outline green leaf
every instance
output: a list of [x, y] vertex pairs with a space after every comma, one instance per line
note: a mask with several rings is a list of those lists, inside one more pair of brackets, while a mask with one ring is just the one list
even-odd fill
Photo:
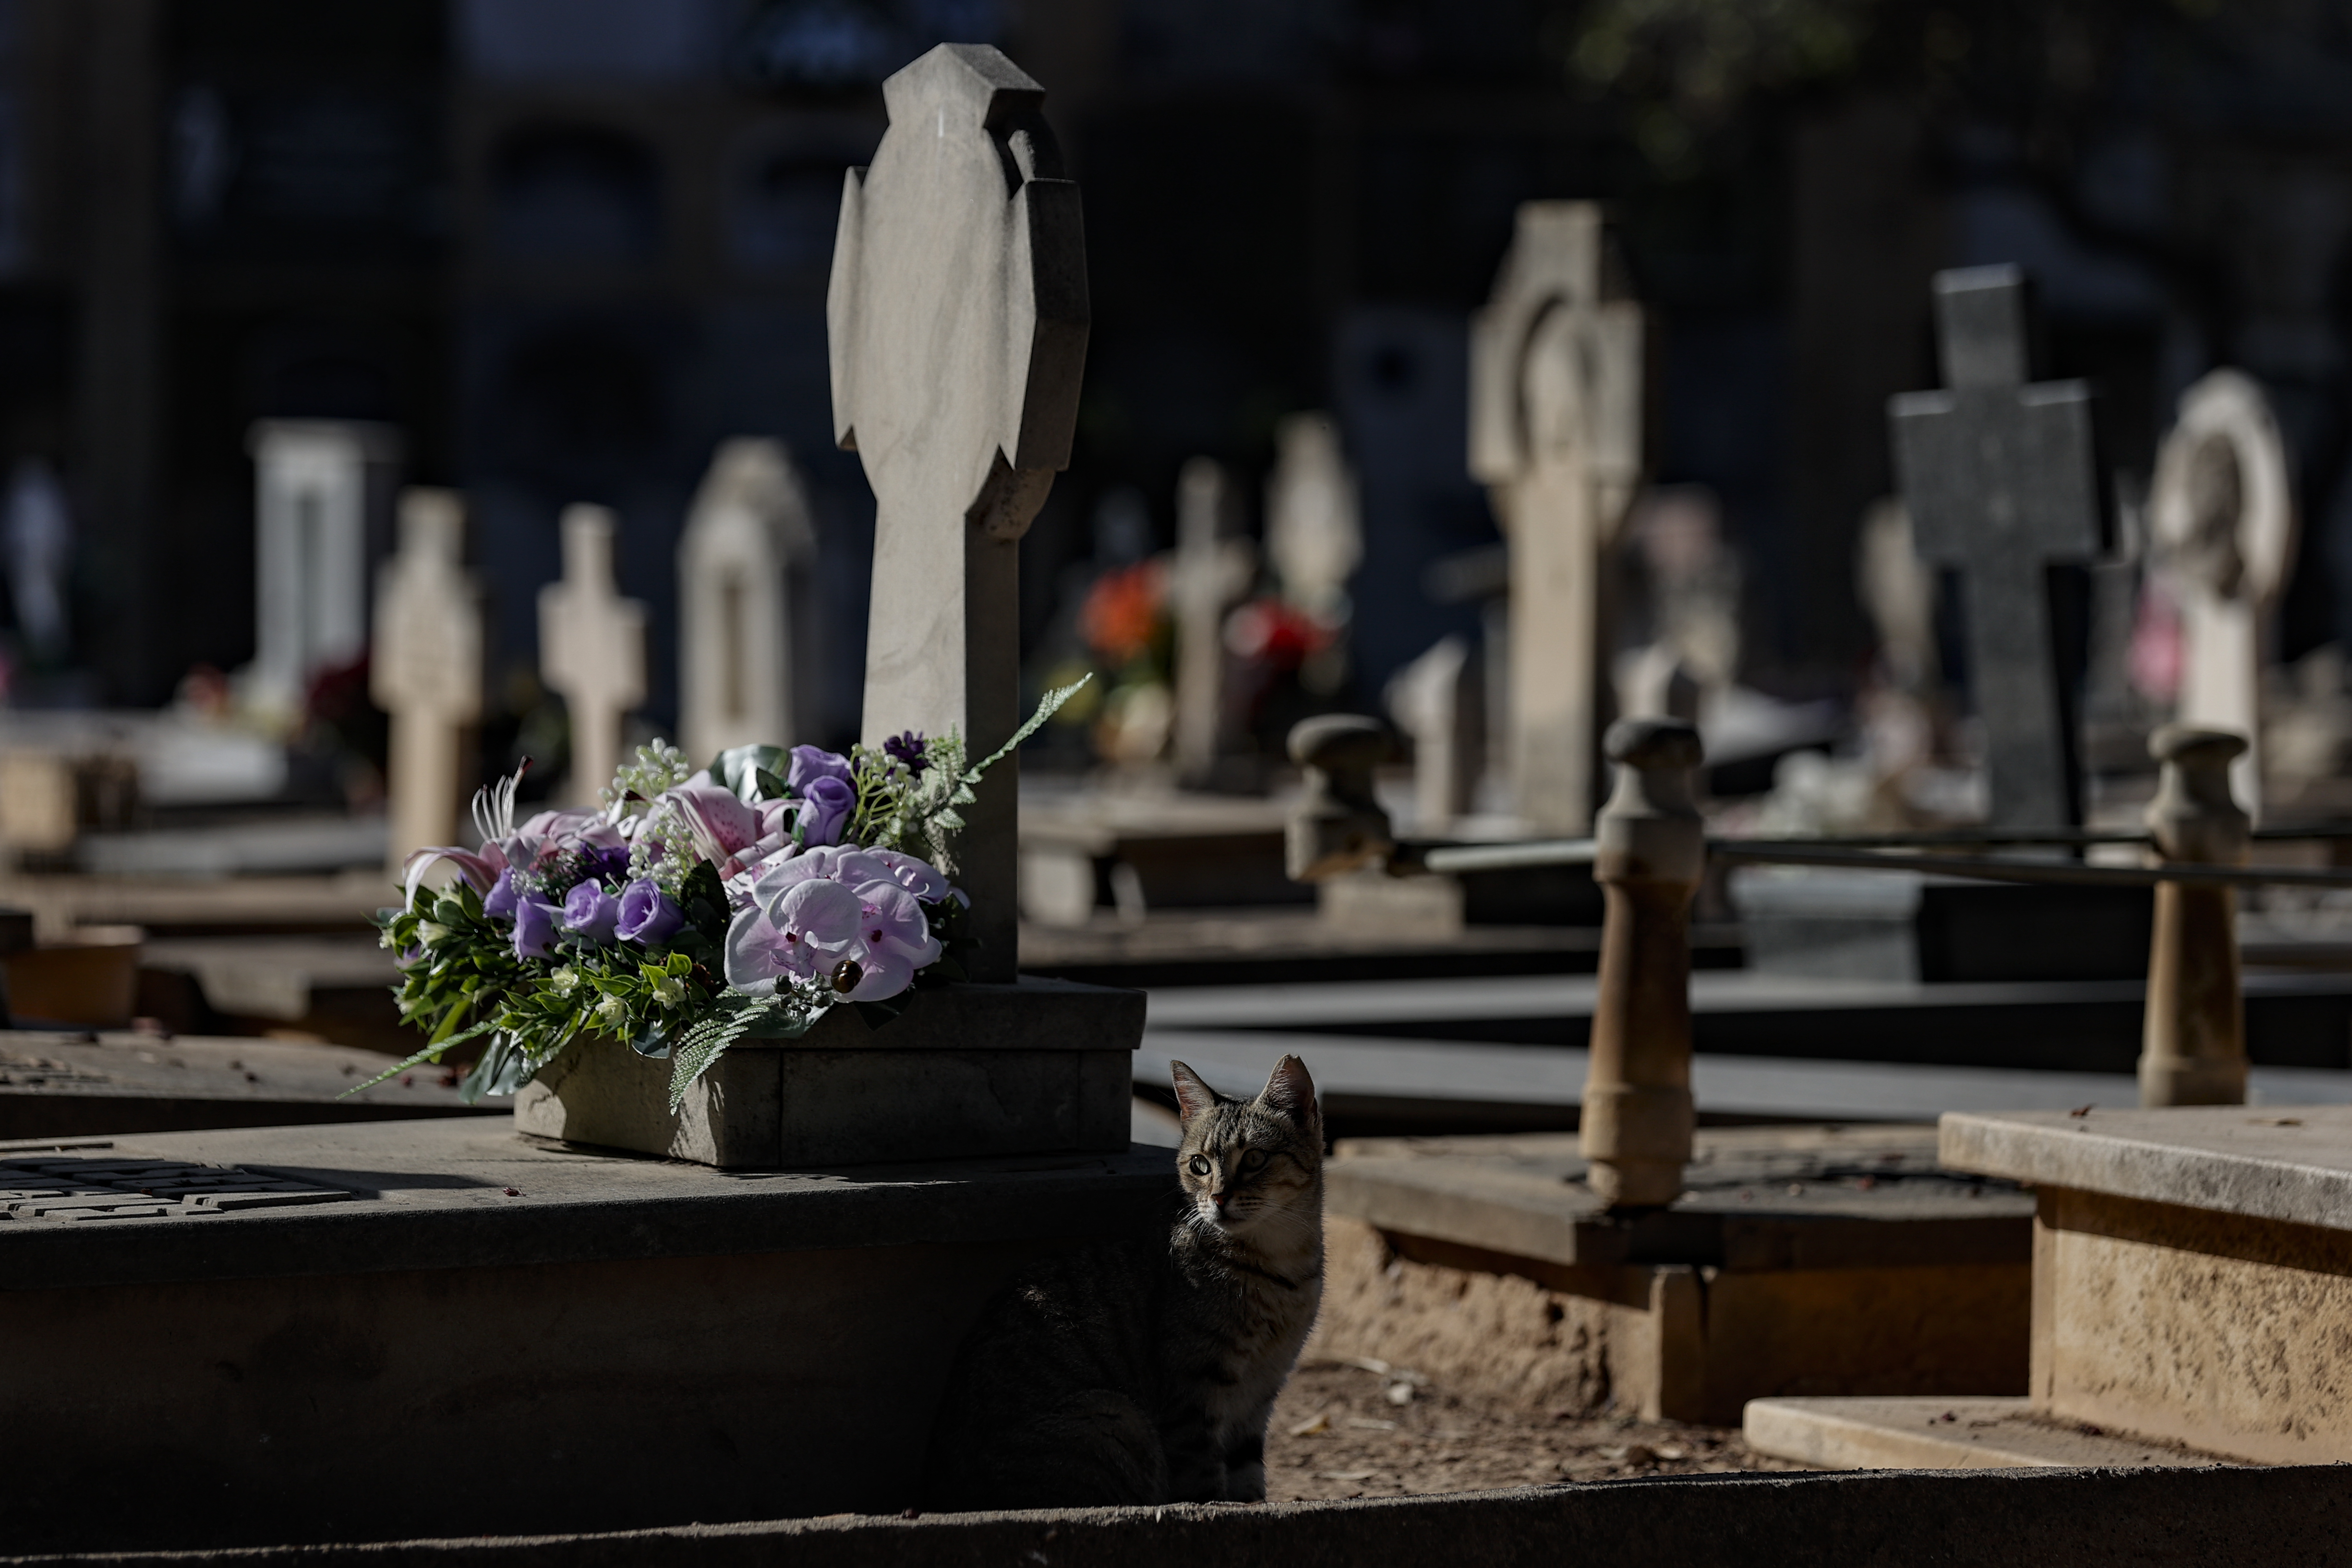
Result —
[[[779, 770], [787, 770], [789, 754], [783, 747], [752, 744], [732, 748], [719, 753], [709, 768], [712, 777], [749, 804], [766, 798], [776, 798], [782, 794]], [[772, 795], [761, 793], [772, 782], [775, 787]]]
[[735, 1041], [742, 1037], [775, 1005], [772, 1002], [754, 1002], [695, 1025], [681, 1037], [672, 1051], [673, 1071], [667, 1103], [673, 1115], [678, 1110], [688, 1089]]
[[437, 1065], [440, 1057], [453, 1042], [432, 1043], [415, 1054], [374, 1077], [343, 1091], [335, 1098], [340, 1100], [385, 1082], [420, 1065]]

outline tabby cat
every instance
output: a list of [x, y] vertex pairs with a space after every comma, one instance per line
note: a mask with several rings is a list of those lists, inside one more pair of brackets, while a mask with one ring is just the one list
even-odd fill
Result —
[[1323, 1268], [1321, 1114], [1312, 1082], [1299, 1058], [1286, 1056], [1255, 1100], [1226, 1100], [1181, 1062], [1172, 1067], [1183, 1131], [1176, 1160], [1183, 1205], [1169, 1234], [1065, 1253], [1027, 1268], [989, 1307], [962, 1347], [933, 1436], [926, 1483], [929, 1508], [964, 1510], [1265, 1499], [1264, 1441], [1273, 1401], [1293, 1367], [1320, 1304]]

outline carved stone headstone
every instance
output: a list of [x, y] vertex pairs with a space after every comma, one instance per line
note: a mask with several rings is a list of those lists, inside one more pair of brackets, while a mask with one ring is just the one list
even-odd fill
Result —
[[385, 563], [377, 587], [371, 677], [371, 696], [391, 718], [389, 744], [390, 865], [396, 869], [415, 848], [455, 843], [467, 784], [467, 737], [481, 715], [484, 673], [484, 617], [480, 585], [462, 563], [463, 506], [456, 492], [412, 488], [401, 499], [399, 551]]
[[1471, 644], [1465, 637], [1451, 634], [1398, 671], [1390, 683], [1387, 694], [1391, 715], [1413, 743], [1415, 831], [1425, 834], [1439, 831], [1471, 809], [1484, 752], [1483, 698]]
[[2007, 266], [1946, 271], [1934, 281], [1945, 390], [1899, 395], [1890, 404], [1896, 468], [1922, 558], [1961, 573], [1972, 696], [1984, 730], [1991, 827], [2042, 828], [2081, 822], [2081, 772], [2070, 688], [2058, 667], [2048, 572], [2051, 565], [2089, 562], [2101, 540], [2088, 390], [2081, 382], [2028, 384], [2024, 278]]
[[1177, 510], [1177, 544], [1170, 568], [1169, 593], [1175, 634], [1173, 753], [1179, 777], [1198, 781], [1212, 773], [1226, 739], [1223, 629], [1228, 608], [1248, 590], [1255, 570], [1255, 553], [1247, 541], [1238, 537], [1238, 496], [1224, 468], [1211, 458], [1194, 458], [1180, 472]]
[[381, 426], [336, 422], [269, 420], [255, 425], [247, 442], [257, 468], [256, 590], [256, 657], [247, 679], [247, 700], [257, 709], [290, 717], [298, 711], [311, 678], [320, 671], [354, 663], [368, 646], [369, 511], [373, 489], [371, 468], [396, 462], [401, 447], [396, 433]]
[[1288, 416], [1276, 429], [1276, 463], [1267, 481], [1265, 523], [1267, 555], [1285, 598], [1330, 625], [1343, 624], [1349, 613], [1348, 584], [1362, 559], [1363, 542], [1356, 479], [1344, 454], [1337, 426], [1328, 414], [1310, 413]]
[[541, 678], [547, 686], [566, 699], [571, 729], [571, 761], [563, 798], [577, 807], [596, 805], [599, 791], [609, 784], [621, 758], [623, 720], [645, 699], [646, 687], [646, 609], [642, 603], [618, 596], [614, 575], [614, 514], [600, 506], [572, 505], [562, 518], [563, 577], [541, 589], [539, 604]]
[[814, 553], [814, 535], [804, 490], [782, 445], [769, 438], [737, 438], [722, 444], [696, 497], [678, 552], [681, 743], [688, 756], [701, 763], [728, 748], [751, 743], [789, 744], [800, 738], [794, 729], [791, 570]]
[[[870, 167], [851, 169], [845, 183], [826, 307], [836, 440], [858, 455], [878, 501], [862, 735], [870, 745], [901, 731], [961, 731], [975, 759], [995, 751], [1019, 724], [1017, 544], [1069, 456], [1089, 320], [1078, 187], [1064, 177], [1057, 144], [1042, 114], [1043, 90], [993, 47], [940, 44], [884, 83], [889, 125]], [[956, 878], [971, 897], [980, 952], [968, 967], [974, 980], [1013, 980], [1016, 967], [1017, 766], [1010, 758], [990, 772], [966, 817]]]
[[2159, 453], [2149, 500], [2149, 519], [2160, 563], [2181, 605], [2183, 650], [2178, 716], [2184, 727], [2234, 732], [2253, 743], [2231, 763], [2231, 792], [2258, 821], [2261, 815], [2259, 690], [2267, 642], [2265, 618], [2287, 584], [2295, 553], [2296, 521], [2285, 445], [2263, 388], [2244, 374], [2225, 369], [2210, 374], [2183, 393], [2177, 420]]
[[1474, 320], [1468, 467], [1488, 487], [1510, 551], [1509, 762], [1517, 812], [1544, 832], [1581, 833], [1591, 825], [1607, 694], [1601, 574], [1604, 552], [1618, 530], [1639, 477], [1642, 455], [1643, 315], [1609, 268], [1602, 214], [1591, 203], [1525, 203], [1489, 303]]

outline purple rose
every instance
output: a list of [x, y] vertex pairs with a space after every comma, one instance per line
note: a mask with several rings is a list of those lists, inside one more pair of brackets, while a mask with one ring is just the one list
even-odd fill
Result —
[[809, 745], [793, 747], [786, 784], [793, 794], [806, 798], [810, 783], [827, 777], [847, 784], [853, 784], [852, 767], [846, 757]]
[[804, 847], [823, 847], [839, 844], [856, 804], [856, 789], [845, 780], [829, 776], [812, 778], [801, 791], [802, 805], [798, 818], [801, 840]]
[[515, 925], [512, 936], [513, 949], [518, 958], [546, 958], [551, 956], [553, 942], [557, 933], [558, 906], [538, 898], [525, 898], [518, 901], [515, 910]]
[[626, 885], [619, 900], [614, 933], [622, 940], [647, 946], [662, 944], [682, 926], [684, 918], [679, 907], [649, 879], [641, 879]]
[[509, 868], [499, 871], [495, 881], [482, 900], [485, 915], [496, 917], [509, 917], [515, 912], [519, 896], [513, 885], [513, 871]]
[[597, 942], [612, 941], [619, 911], [619, 904], [604, 887], [594, 881], [584, 881], [572, 888], [567, 895], [562, 907], [562, 921], [567, 929]]

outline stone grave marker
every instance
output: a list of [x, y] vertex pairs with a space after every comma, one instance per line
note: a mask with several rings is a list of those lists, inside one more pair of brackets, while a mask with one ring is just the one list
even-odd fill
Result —
[[1597, 794], [1599, 737], [1607, 717], [1601, 563], [1634, 491], [1642, 463], [1643, 320], [1609, 263], [1602, 213], [1591, 203], [1525, 203], [1489, 303], [1474, 320], [1468, 467], [1488, 488], [1510, 551], [1509, 762], [1517, 812], [1538, 831], [1580, 834], [1590, 827]]
[[804, 489], [783, 446], [772, 438], [737, 438], [721, 445], [697, 495], [679, 549], [681, 743], [689, 756], [702, 762], [732, 746], [795, 741], [792, 570], [814, 555], [815, 539]]
[[1414, 829], [1422, 834], [1441, 831], [1471, 809], [1484, 749], [1482, 696], [1475, 660], [1468, 638], [1452, 634], [1435, 644], [1393, 676], [1387, 692], [1390, 713], [1412, 743], [1414, 769]]
[[247, 680], [247, 700], [257, 708], [289, 717], [298, 712], [311, 678], [321, 670], [350, 665], [366, 650], [372, 499], [382, 490], [376, 476], [400, 458], [398, 434], [383, 426], [343, 422], [267, 420], [254, 426], [247, 444], [257, 467], [257, 652]]
[[1990, 798], [1989, 826], [2042, 829], [2081, 822], [2080, 766], [2071, 697], [2058, 667], [2047, 572], [2053, 564], [2087, 563], [2101, 545], [2100, 511], [2095, 476], [2089, 389], [2079, 382], [2028, 383], [2025, 279], [2017, 268], [2001, 266], [1939, 273], [1935, 289], [1945, 390], [1898, 395], [1890, 405], [1896, 468], [1922, 558], [1961, 573], [1974, 707], [1983, 724]]
[[2268, 641], [2267, 616], [2286, 586], [2295, 553], [2296, 521], [2285, 446], [2266, 396], [2256, 381], [2225, 368], [2210, 374], [2182, 394], [2177, 420], [2159, 452], [2148, 508], [2155, 541], [2182, 614], [2183, 658], [2177, 718], [2187, 726], [2235, 732], [2254, 743], [2232, 766], [2231, 791], [2259, 821], [2261, 812], [2259, 685]]
[[1200, 780], [1213, 770], [1225, 737], [1223, 627], [1228, 608], [1248, 590], [1256, 567], [1255, 551], [1239, 534], [1238, 495], [1225, 468], [1212, 458], [1189, 459], [1180, 473], [1177, 511], [1177, 544], [1170, 574], [1170, 599], [1175, 627], [1173, 754], [1180, 778]]
[[[857, 452], [877, 502], [863, 729], [869, 746], [900, 731], [961, 731], [975, 760], [997, 750], [1019, 725], [1018, 543], [1069, 455], [1087, 334], [1088, 310], [1079, 190], [1066, 178], [1039, 86], [992, 47], [942, 44], [890, 78], [883, 89], [890, 124], [870, 166], [847, 174], [827, 300], [833, 408], [839, 446]], [[968, 808], [957, 879], [971, 896], [982, 952], [971, 968], [974, 980], [1012, 981], [1016, 958], [1018, 760], [1010, 757], [992, 770]]]
[[1343, 625], [1349, 615], [1348, 584], [1362, 559], [1363, 544], [1357, 484], [1344, 453], [1338, 426], [1328, 414], [1307, 413], [1286, 417], [1276, 430], [1277, 461], [1267, 481], [1265, 525], [1267, 554], [1285, 598], [1332, 626]]
[[563, 578], [541, 589], [539, 605], [542, 679], [567, 700], [571, 729], [571, 763], [564, 795], [569, 805], [595, 805], [599, 791], [609, 784], [621, 758], [623, 720], [646, 697], [646, 606], [617, 595], [614, 574], [614, 515], [602, 507], [573, 505], [562, 516]]
[[456, 842], [468, 778], [467, 740], [481, 713], [484, 673], [484, 626], [481, 587], [463, 564], [463, 508], [456, 492], [413, 488], [402, 497], [400, 551], [386, 563], [378, 584], [370, 686], [373, 700], [389, 714], [390, 867], [396, 872], [414, 849]]

